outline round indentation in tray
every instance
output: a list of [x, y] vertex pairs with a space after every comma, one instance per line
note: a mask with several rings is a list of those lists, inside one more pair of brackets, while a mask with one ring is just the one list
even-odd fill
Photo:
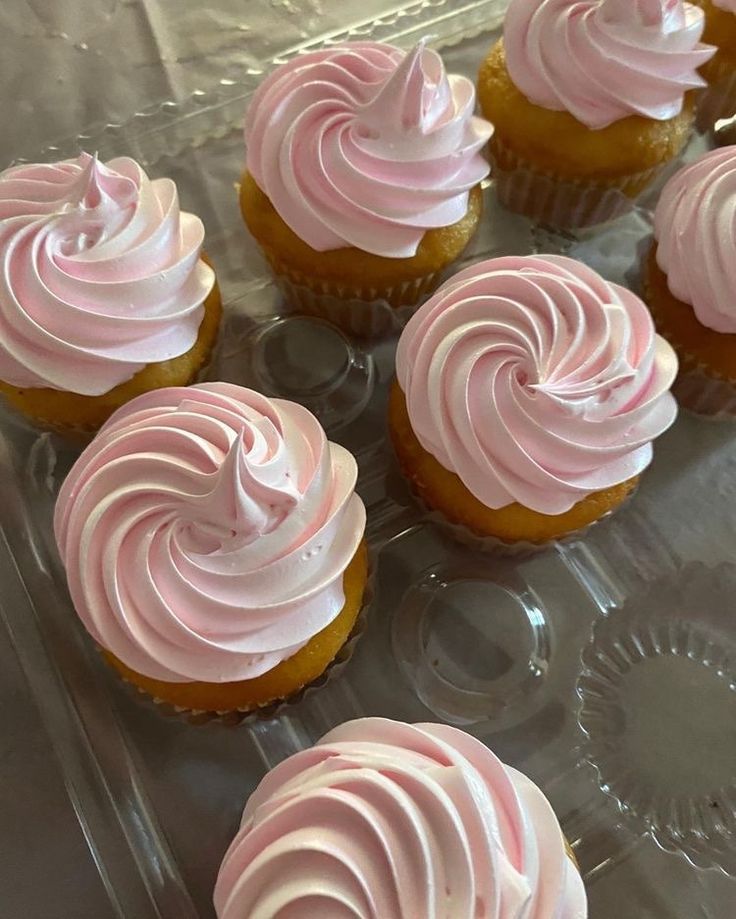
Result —
[[591, 641], [583, 655], [584, 668], [577, 687], [582, 702], [579, 721], [588, 738], [584, 756], [598, 771], [602, 789], [618, 801], [623, 813], [646, 830], [668, 851], [681, 852], [700, 868], [715, 867], [736, 876], [736, 619], [736, 569], [728, 565], [713, 569], [691, 564], [673, 581], [652, 584], [647, 592], [596, 623]]
[[550, 654], [550, 635], [546, 616], [536, 597], [527, 589], [464, 571], [450, 571], [438, 568], [431, 571], [407, 590], [393, 620], [393, 646], [396, 659], [424, 704], [442, 718], [460, 725], [493, 719], [506, 726], [525, 717], [531, 712], [532, 700], [546, 675]]
[[300, 316], [288, 316], [265, 323], [252, 335], [249, 354], [244, 354], [243, 359], [251, 362], [250, 373], [256, 386], [267, 395], [299, 401], [317, 415], [324, 427], [333, 430], [348, 423], [359, 415], [368, 403], [373, 390], [375, 374], [371, 356], [354, 347], [340, 331], [322, 320]]

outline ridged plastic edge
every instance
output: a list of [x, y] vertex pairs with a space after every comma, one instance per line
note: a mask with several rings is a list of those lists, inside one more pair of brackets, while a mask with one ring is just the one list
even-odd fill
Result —
[[197, 89], [183, 101], [165, 100], [136, 113], [127, 121], [94, 124], [79, 134], [60, 139], [40, 151], [28, 151], [17, 157], [14, 162], [58, 160], [71, 157], [81, 150], [97, 152], [103, 160], [118, 155], [130, 155], [146, 166], [153, 166], [162, 156], [174, 156], [214, 138], [225, 136], [241, 124], [246, 103], [265, 72], [295, 56], [325, 45], [360, 39], [387, 41], [406, 46], [426, 35], [431, 36], [436, 47], [447, 47], [494, 28], [501, 22], [508, 0], [473, 0], [459, 4], [454, 0], [418, 0], [376, 19], [366, 19], [348, 28], [295, 44], [257, 67], [249, 67], [240, 80], [224, 79], [210, 89]]

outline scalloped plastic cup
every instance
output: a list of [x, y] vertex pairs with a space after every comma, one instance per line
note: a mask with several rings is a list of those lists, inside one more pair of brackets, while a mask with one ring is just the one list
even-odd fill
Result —
[[601, 790], [616, 801], [630, 827], [649, 832], [665, 851], [682, 854], [694, 865], [736, 875], [736, 695], [736, 645], [733, 632], [724, 629], [723, 610], [732, 610], [736, 593], [736, 566], [727, 563], [714, 568], [696, 562], [686, 565], [676, 575], [654, 581], [607, 616], [598, 618], [582, 656], [583, 670], [576, 687], [581, 701], [578, 720], [587, 738], [582, 750], [586, 760], [596, 769]]

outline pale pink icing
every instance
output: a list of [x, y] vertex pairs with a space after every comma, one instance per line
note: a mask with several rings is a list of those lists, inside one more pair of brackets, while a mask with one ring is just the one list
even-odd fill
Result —
[[662, 121], [681, 113], [685, 91], [706, 85], [696, 71], [716, 50], [699, 42], [704, 28], [704, 13], [694, 5], [676, 0], [511, 0], [505, 19], [504, 34], [507, 67], [512, 81], [533, 104], [557, 111], [567, 111], [590, 129], [601, 129], [618, 120], [636, 114]]
[[677, 373], [677, 359], [670, 345], [655, 334], [651, 316], [642, 301], [627, 289], [608, 282], [582, 263], [558, 255], [497, 258], [476, 264], [453, 277], [412, 317], [401, 336], [396, 357], [397, 379], [406, 398], [411, 425], [422, 446], [446, 468], [456, 473], [471, 493], [491, 509], [517, 502], [544, 514], [560, 514], [591, 493], [618, 484], [642, 472], [652, 459], [652, 440], [673, 424], [677, 404], [668, 390]]
[[717, 7], [728, 12], [736, 13], [736, 0], [713, 0], [713, 4]]
[[692, 306], [698, 321], [709, 328], [722, 333], [736, 333], [736, 145], [711, 151], [678, 171], [664, 187], [655, 212], [654, 233], [657, 244], [656, 256], [658, 264], [667, 276], [667, 283], [674, 296]]
[[85, 153], [78, 158], [54, 164], [21, 165], [0, 173], [0, 379], [18, 387], [46, 387], [92, 396], [104, 393], [130, 378], [148, 363], [167, 360], [187, 352], [194, 344], [203, 315], [203, 302], [214, 285], [214, 273], [199, 257], [205, 230], [199, 218], [179, 211], [176, 185], [169, 179], [149, 180], [139, 165], [129, 158], [114, 159], [106, 165]]
[[408, 257], [414, 255], [426, 229], [454, 224], [467, 213], [469, 190], [487, 175], [490, 167], [479, 151], [493, 131], [489, 123], [473, 115], [476, 89], [465, 76], [447, 75], [440, 57], [421, 42], [408, 54], [392, 46], [373, 42], [354, 42], [303, 55], [281, 66], [264, 81], [255, 94], [246, 117], [247, 169], [287, 225], [315, 250], [324, 251], [351, 246], [385, 257]]
[[76, 611], [96, 641], [137, 672], [161, 680], [226, 682], [257, 677], [295, 653], [337, 616], [344, 604], [342, 577], [363, 536], [366, 510], [354, 491], [357, 471], [354, 458], [342, 447], [328, 442], [316, 417], [300, 406], [224, 382], [159, 390], [138, 397], [116, 412], [78, 459], [61, 488], [55, 512], [54, 531]]
[[455, 728], [440, 724], [405, 724], [375, 717], [343, 723], [311, 748], [295, 754], [270, 771], [249, 798], [238, 833], [225, 856], [215, 888], [214, 900], [218, 919], [269, 919], [281, 915], [296, 919], [479, 919], [585, 919], [588, 906], [582, 880], [566, 852], [562, 831], [546, 798], [530, 780], [500, 762], [480, 741]]

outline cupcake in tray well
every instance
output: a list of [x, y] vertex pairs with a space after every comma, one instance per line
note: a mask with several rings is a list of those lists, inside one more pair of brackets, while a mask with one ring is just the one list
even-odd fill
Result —
[[353, 456], [328, 440], [318, 421], [306, 408], [227, 383], [161, 389], [134, 399], [112, 417], [78, 459], [61, 488], [55, 512], [55, 534], [76, 611], [110, 663], [127, 679], [152, 697], [182, 709], [211, 712], [245, 712], [291, 696], [324, 672], [350, 636], [361, 608], [367, 576], [364, 505], [354, 492], [357, 470]]
[[505, 205], [530, 217], [564, 226], [577, 227], [598, 223], [621, 214], [660, 169], [677, 155], [691, 134], [696, 90], [706, 84], [697, 71], [712, 55], [715, 49], [700, 42], [705, 17], [699, 8], [676, 0], [510, 0], [502, 37], [480, 68], [478, 92], [482, 111], [494, 124], [491, 152], [500, 198]]
[[462, 533], [509, 543], [542, 543], [578, 531], [615, 509], [629, 495], [652, 458], [652, 441], [674, 422], [677, 406], [669, 390], [678, 370], [674, 349], [656, 334], [647, 308], [635, 294], [604, 279], [582, 263], [560, 256], [502, 257], [479, 263], [454, 276], [411, 318], [400, 339], [396, 359], [397, 376], [389, 406], [389, 429], [403, 471], [422, 501]]
[[705, 20], [704, 40], [718, 48], [715, 54], [701, 69], [701, 74], [707, 80], [708, 86], [702, 93], [698, 101], [698, 124], [701, 129], [706, 129], [722, 118], [727, 118], [736, 114], [736, 0], [691, 0], [704, 11]]
[[481, 150], [493, 131], [489, 124], [474, 115], [475, 89], [467, 78], [446, 73], [440, 56], [420, 42], [410, 53], [376, 42], [352, 42], [298, 56], [268, 75], [253, 97], [244, 123], [247, 157], [240, 196], [243, 218], [292, 301], [303, 310], [322, 315], [351, 332], [366, 334], [381, 331], [386, 309], [412, 305], [437, 284], [440, 273], [464, 251], [482, 214], [480, 184], [490, 170]]
[[680, 402], [705, 415], [736, 414], [736, 145], [710, 151], [677, 172], [664, 187], [655, 212], [654, 237], [645, 268], [645, 294], [659, 331], [674, 346], [680, 360], [681, 374], [676, 390]]
[[587, 919], [587, 901], [584, 885], [552, 807], [538, 787], [521, 773], [503, 763], [478, 740], [457, 728], [433, 723], [411, 725], [380, 718], [365, 718], [342, 724], [312, 746], [286, 759], [267, 774], [247, 801], [239, 831], [224, 857], [213, 895], [217, 919], [316, 919], [545, 919]]
[[210, 356], [217, 334], [222, 309], [213, 271], [202, 257], [203, 223], [194, 215], [180, 212], [176, 185], [169, 179], [150, 180], [136, 161], [122, 157], [105, 164], [84, 153], [75, 160], [13, 167], [0, 174], [0, 391], [14, 406], [32, 418], [63, 429], [95, 430], [117, 408], [140, 393], [167, 385], [184, 385], [193, 381]]

